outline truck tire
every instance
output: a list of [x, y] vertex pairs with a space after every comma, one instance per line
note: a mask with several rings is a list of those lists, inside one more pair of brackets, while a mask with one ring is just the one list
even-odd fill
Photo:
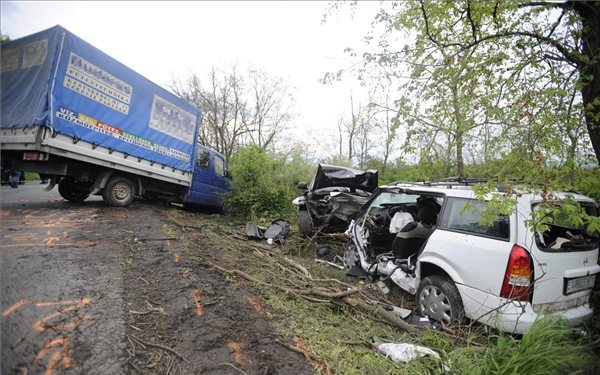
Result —
[[305, 210], [298, 210], [298, 215], [297, 222], [299, 230], [299, 233], [304, 236], [309, 236], [312, 234], [313, 230], [313, 226], [311, 218], [309, 212]]
[[227, 201], [229, 200], [224, 200], [220, 208], [220, 213], [227, 216], [233, 214], [233, 210], [232, 205]]
[[79, 202], [83, 201], [89, 197], [89, 193], [85, 187], [75, 181], [71, 178], [65, 178], [59, 183], [58, 187], [58, 191], [61, 196], [65, 199], [72, 202]]
[[116, 207], [125, 207], [131, 204], [134, 199], [134, 183], [128, 178], [124, 176], [112, 176], [109, 180], [102, 192], [103, 201], [109, 205]]
[[419, 315], [424, 316], [428, 316], [430, 320], [440, 322], [446, 325], [454, 323], [462, 323], [464, 320], [464, 309], [460, 295], [453, 281], [446, 277], [439, 275], [433, 275], [424, 278], [419, 285], [416, 295], [416, 304]]

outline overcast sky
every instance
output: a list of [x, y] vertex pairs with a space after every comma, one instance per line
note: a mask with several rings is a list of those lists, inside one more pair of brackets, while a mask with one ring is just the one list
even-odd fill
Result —
[[323, 24], [322, 20], [329, 3], [320, 1], [152, 1], [148, 2], [100, 1], [63, 2], [43, 1], [11, 1], [1, 0], [1, 32], [14, 39], [43, 30], [58, 24], [161, 86], [171, 82], [171, 76], [186, 77], [190, 70], [201, 74], [214, 66], [236, 63], [244, 67], [250, 64], [285, 79], [296, 88], [297, 110], [303, 116], [295, 122], [300, 127], [335, 129], [337, 120], [348, 105], [350, 86], [355, 84], [354, 80], [331, 87], [324, 87], [317, 82], [328, 71], [335, 71], [351, 66], [354, 62], [343, 50], [347, 47], [359, 47], [379, 2], [360, 3], [358, 15], [351, 17], [349, 6]]

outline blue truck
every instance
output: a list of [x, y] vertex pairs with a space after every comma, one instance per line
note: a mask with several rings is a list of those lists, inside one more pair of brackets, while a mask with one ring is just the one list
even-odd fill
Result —
[[58, 25], [49, 29], [1, 44], [1, 73], [0, 150], [3, 169], [12, 173], [33, 172], [50, 177], [49, 191], [56, 185], [61, 196], [68, 201], [82, 201], [91, 195], [101, 195], [107, 204], [113, 206], [129, 206], [136, 198], [161, 199], [190, 206], [203, 206], [221, 209], [231, 188], [231, 181], [223, 155], [198, 143], [202, 111], [127, 67], [62, 27]]

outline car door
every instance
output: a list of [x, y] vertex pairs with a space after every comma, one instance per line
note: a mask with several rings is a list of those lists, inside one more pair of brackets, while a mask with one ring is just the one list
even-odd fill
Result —
[[426, 247], [419, 260], [433, 263], [440, 267], [457, 283], [487, 293], [499, 295], [505, 272], [509, 255], [513, 244], [510, 240], [511, 232], [509, 217], [499, 216], [495, 219], [493, 227], [480, 224], [482, 212], [485, 208], [485, 203], [475, 199], [454, 197], [447, 197], [437, 229], [430, 237]]
[[224, 157], [210, 149], [203, 146], [198, 149], [190, 191], [186, 199], [186, 203], [197, 204], [214, 207], [221, 207], [225, 199], [231, 190], [231, 181], [226, 170]]

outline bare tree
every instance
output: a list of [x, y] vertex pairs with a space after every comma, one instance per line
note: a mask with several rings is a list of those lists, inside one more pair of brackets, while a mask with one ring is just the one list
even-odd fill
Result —
[[291, 117], [290, 110], [292, 99], [291, 90], [282, 79], [274, 77], [263, 71], [250, 69], [243, 76], [238, 71], [237, 66], [233, 65], [229, 70], [213, 66], [203, 81], [196, 73], [191, 73], [185, 82], [175, 79], [169, 87], [175, 94], [202, 109], [203, 115], [202, 125], [199, 137], [200, 142], [217, 150], [228, 158], [242, 146], [248, 144], [255, 144], [264, 149], [270, 147], [281, 134], [288, 124]]
[[243, 118], [251, 140], [262, 149], [266, 149], [271, 146], [274, 140], [287, 126], [291, 117], [290, 110], [292, 95], [291, 97], [290, 89], [281, 78], [271, 76], [264, 71], [251, 69], [249, 72], [250, 87], [248, 87], [248, 110], [246, 114]]

